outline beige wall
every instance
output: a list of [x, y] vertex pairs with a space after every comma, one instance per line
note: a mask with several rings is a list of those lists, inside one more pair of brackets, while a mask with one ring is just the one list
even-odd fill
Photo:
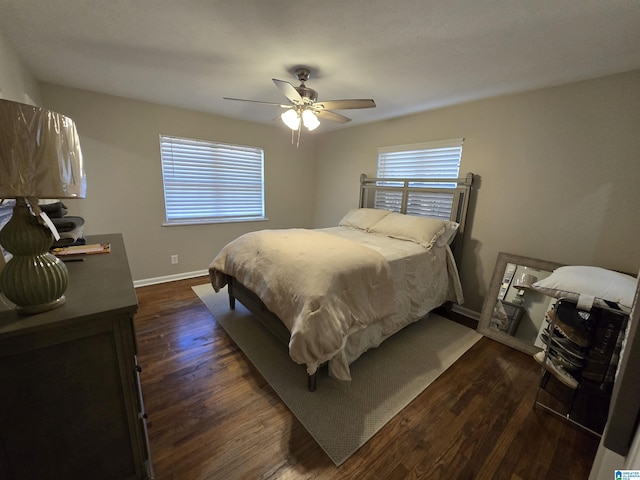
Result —
[[[66, 200], [70, 213], [85, 218], [85, 234], [121, 232], [124, 238], [134, 281], [162, 277], [207, 269], [211, 260], [225, 244], [247, 231], [265, 228], [310, 227], [314, 209], [314, 142], [311, 136], [302, 139], [299, 150], [290, 143], [290, 135], [282, 125], [260, 125], [101, 94], [47, 84], [42, 84], [42, 94], [47, 107], [71, 117], [75, 122], [79, 133], [87, 175], [87, 198], [80, 200]], [[164, 204], [159, 145], [159, 134], [166, 134], [263, 147], [265, 151], [266, 222], [236, 223], [164, 227]], [[171, 265], [170, 255], [179, 255], [179, 264]]]
[[39, 85], [33, 76], [23, 64], [21, 60], [9, 44], [4, 35], [0, 31], [0, 98], [23, 103], [32, 103], [36, 105], [40, 105], [40, 94]]
[[335, 225], [347, 209], [358, 205], [357, 188], [359, 173], [376, 174], [377, 147], [460, 137], [465, 137], [460, 173], [473, 172], [481, 176], [472, 203], [461, 262], [459, 266], [466, 299], [464, 308], [480, 312], [498, 253], [502, 251], [569, 264], [589, 264], [636, 274], [640, 266], [640, 220], [640, 70], [593, 80], [486, 100], [323, 134], [318, 140], [317, 165], [318, 173], [316, 210], [313, 227]]

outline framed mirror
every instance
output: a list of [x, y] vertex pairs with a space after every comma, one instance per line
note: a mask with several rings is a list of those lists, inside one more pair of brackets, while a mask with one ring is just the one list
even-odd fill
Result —
[[557, 263], [506, 253], [500, 251], [478, 325], [477, 331], [483, 335], [531, 355], [541, 350], [544, 346], [539, 339], [546, 312], [552, 308], [554, 299], [530, 288], [532, 284], [550, 275], [554, 270], [562, 265]]

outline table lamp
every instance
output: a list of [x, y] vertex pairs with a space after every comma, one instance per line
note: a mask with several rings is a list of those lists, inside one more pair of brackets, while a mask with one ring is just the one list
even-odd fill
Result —
[[514, 282], [514, 288], [517, 289], [517, 293], [512, 302], [513, 303], [519, 305], [524, 305], [524, 295], [538, 279], [537, 277], [531, 274], [526, 273], [522, 273]]
[[49, 252], [54, 238], [55, 228], [38, 206], [38, 199], [85, 198], [86, 181], [78, 135], [73, 121], [68, 117], [45, 109], [11, 101], [0, 99], [0, 199], [15, 198], [16, 202], [11, 219], [0, 231], [0, 245], [13, 256], [0, 271], [0, 292], [14, 304], [17, 312], [23, 314], [33, 314], [52, 309], [64, 304], [69, 272], [64, 263]]

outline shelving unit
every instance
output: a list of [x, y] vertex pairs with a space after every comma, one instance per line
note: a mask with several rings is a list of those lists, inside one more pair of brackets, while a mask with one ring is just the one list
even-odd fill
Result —
[[[597, 436], [601, 436], [607, 418], [622, 341], [627, 326], [629, 315], [621, 311], [606, 307], [594, 306], [588, 312], [578, 309], [576, 303], [566, 300], [559, 300], [555, 306], [548, 327], [548, 339], [545, 343], [540, 379], [534, 404]], [[560, 380], [561, 375], [552, 372], [551, 368], [546, 366], [551, 360], [553, 348], [555, 354], [564, 347], [560, 345], [567, 340], [556, 329], [557, 318], [572, 319], [571, 327], [582, 325], [587, 339], [587, 344], [581, 351], [583, 358], [581, 367], [569, 372], [578, 383], [577, 388], [573, 389]]]

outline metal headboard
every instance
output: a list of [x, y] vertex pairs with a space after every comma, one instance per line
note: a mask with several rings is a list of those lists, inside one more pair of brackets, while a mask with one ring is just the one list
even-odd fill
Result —
[[[453, 178], [371, 178], [364, 174], [360, 175], [360, 199], [359, 204], [360, 208], [376, 208], [376, 193], [381, 192], [395, 192], [399, 199], [392, 205], [385, 205], [384, 208], [406, 214], [408, 210], [412, 214], [436, 218], [447, 218], [460, 224], [458, 232], [451, 247], [455, 257], [459, 260], [465, 226], [470, 194], [473, 185], [474, 173], [467, 173], [465, 177]], [[428, 193], [433, 198], [441, 197], [447, 199], [447, 211], [432, 211], [428, 208], [413, 208], [411, 195]], [[456, 185], [451, 187], [435, 187], [434, 184], [444, 184]]]

